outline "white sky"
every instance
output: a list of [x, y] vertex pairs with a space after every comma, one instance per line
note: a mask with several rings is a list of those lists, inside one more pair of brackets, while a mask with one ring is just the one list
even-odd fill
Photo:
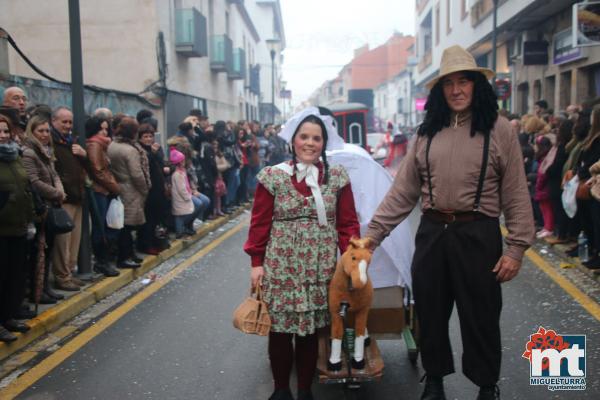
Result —
[[368, 43], [372, 49], [385, 42], [395, 30], [408, 35], [414, 35], [415, 15], [415, 0], [280, 0], [287, 46], [284, 51], [283, 80], [287, 82], [287, 88], [292, 90], [292, 102], [295, 106], [305, 99], [326, 80], [335, 78], [340, 69], [352, 59], [354, 49]]

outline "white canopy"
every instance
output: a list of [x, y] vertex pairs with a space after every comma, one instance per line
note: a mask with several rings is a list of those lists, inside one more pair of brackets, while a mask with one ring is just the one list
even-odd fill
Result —
[[[350, 176], [357, 214], [361, 228], [361, 235], [365, 234], [369, 223], [374, 213], [388, 191], [392, 184], [392, 176], [362, 148], [355, 145], [346, 143], [342, 150], [327, 151], [328, 161], [333, 165], [340, 164], [344, 166]], [[393, 230], [377, 249], [374, 254], [369, 269], [369, 275], [375, 288], [394, 286], [406, 286], [411, 287], [411, 274], [410, 270], [414, 249], [414, 241], [409, 222], [405, 220]]]

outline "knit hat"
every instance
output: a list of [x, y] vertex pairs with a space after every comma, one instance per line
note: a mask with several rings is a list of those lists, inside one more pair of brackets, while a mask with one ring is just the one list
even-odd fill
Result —
[[169, 158], [171, 163], [174, 165], [178, 165], [179, 164], [185, 160], [185, 158], [184, 154], [179, 151], [175, 149], [171, 149]]

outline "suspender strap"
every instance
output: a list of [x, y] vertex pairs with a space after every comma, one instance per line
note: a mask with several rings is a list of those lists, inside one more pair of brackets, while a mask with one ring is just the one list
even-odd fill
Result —
[[432, 190], [432, 184], [430, 166], [429, 159], [429, 155], [431, 144], [433, 137], [434, 136], [429, 135], [427, 141], [425, 160], [426, 160], [426, 164], [428, 183], [429, 192], [430, 204], [431, 209], [435, 209]]
[[480, 202], [485, 178], [486, 174], [489, 154], [489, 148], [491, 131], [486, 135], [484, 135], [484, 143], [482, 163], [476, 195], [474, 205], [474, 211], [479, 211]]
[[[475, 211], [479, 211], [481, 197], [487, 170], [491, 132], [484, 136], [484, 143], [481, 169], [473, 209]], [[428, 135], [425, 158], [426, 162], [427, 175], [431, 210], [435, 208], [433, 197], [431, 173], [430, 167], [429, 156], [431, 144], [433, 137]]]

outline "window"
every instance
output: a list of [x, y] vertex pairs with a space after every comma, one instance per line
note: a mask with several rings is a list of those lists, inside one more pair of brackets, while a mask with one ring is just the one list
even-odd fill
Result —
[[461, 0], [461, 20], [464, 20], [467, 16], [470, 10], [470, 8], [472, 0]]
[[440, 38], [440, 9], [439, 2], [436, 6], [435, 11], [435, 44], [439, 46]]
[[454, 8], [453, 6], [454, 1], [452, 0], [447, 0], [446, 5], [447, 5], [446, 14], [447, 29], [447, 33], [449, 33], [452, 31], [453, 23], [452, 12]]

